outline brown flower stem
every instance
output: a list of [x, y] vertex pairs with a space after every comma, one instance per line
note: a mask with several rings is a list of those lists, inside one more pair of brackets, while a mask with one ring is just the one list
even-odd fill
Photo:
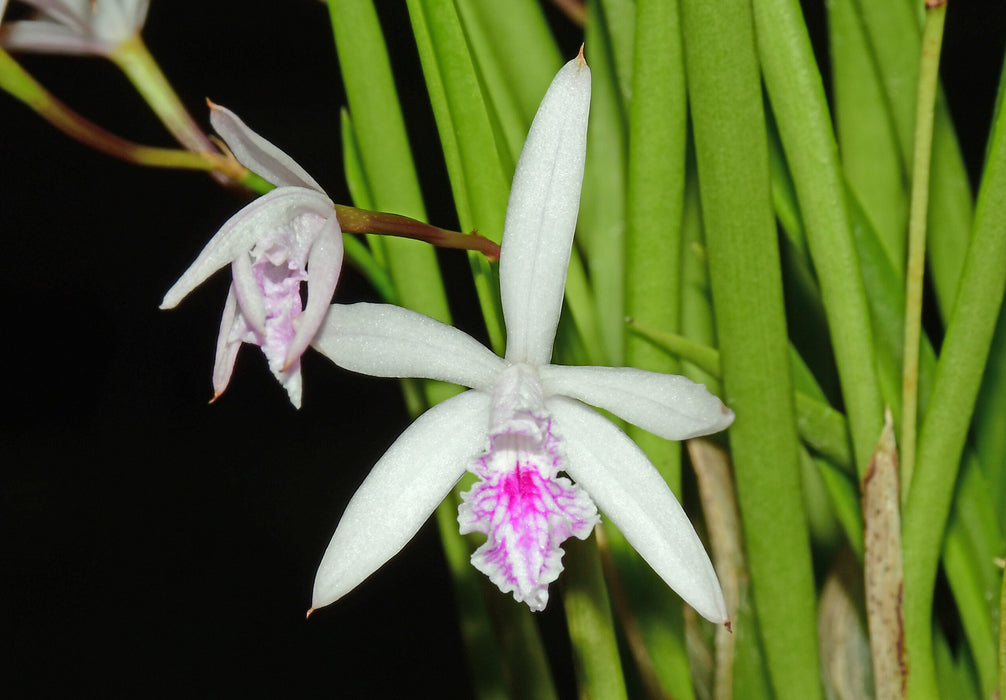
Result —
[[366, 233], [389, 235], [423, 241], [439, 247], [479, 251], [490, 261], [496, 261], [499, 257], [499, 245], [475, 232], [468, 234], [445, 230], [404, 216], [386, 213], [374, 212], [336, 204], [335, 209], [342, 231], [349, 233]]

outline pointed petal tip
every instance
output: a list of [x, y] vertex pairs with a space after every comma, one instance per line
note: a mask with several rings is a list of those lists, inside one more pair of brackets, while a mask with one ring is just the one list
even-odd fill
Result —
[[309, 615], [338, 601], [355, 588], [359, 582], [350, 582], [347, 586], [347, 580], [344, 574], [345, 570], [332, 570], [330, 564], [327, 568], [324, 558], [315, 578]]
[[581, 43], [578, 54], [576, 58], [578, 66], [585, 67], [587, 66], [584, 54], [585, 43]]
[[180, 293], [177, 289], [178, 283], [176, 282], [164, 295], [158, 308], [161, 310], [169, 310], [174, 309], [191, 290], [187, 290], [184, 294]]
[[315, 612], [315, 607], [310, 607], [312, 608], [309, 608], [305, 615], [305, 620], [310, 619], [311, 615]]
[[732, 634], [733, 630], [732, 629], [732, 625], [731, 621], [728, 619], [723, 622], [724, 627]]

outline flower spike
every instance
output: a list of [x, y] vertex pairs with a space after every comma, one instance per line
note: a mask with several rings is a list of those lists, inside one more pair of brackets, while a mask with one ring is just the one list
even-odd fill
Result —
[[682, 439], [723, 430], [734, 415], [702, 386], [687, 379], [630, 368], [568, 367], [549, 365], [579, 204], [590, 93], [590, 73], [581, 54], [559, 71], [542, 102], [517, 166], [507, 212], [500, 261], [500, 282], [508, 340], [506, 359], [496, 356], [461, 331], [412, 311], [381, 304], [333, 305], [312, 344], [343, 368], [378, 376], [430, 378], [459, 383], [472, 389], [425, 412], [390, 448], [352, 499], [330, 542], [316, 576], [312, 609], [331, 604], [365, 579], [407, 543], [466, 469], [480, 478], [463, 496], [457, 519], [462, 533], [481, 532], [488, 538], [471, 559], [500, 589], [537, 611], [546, 607], [549, 585], [562, 571], [563, 540], [588, 537], [602, 510], [665, 581], [708, 620], [728, 625], [727, 609], [712, 565], [680, 504], [643, 452], [615, 425], [581, 401], [597, 406], [667, 438]]

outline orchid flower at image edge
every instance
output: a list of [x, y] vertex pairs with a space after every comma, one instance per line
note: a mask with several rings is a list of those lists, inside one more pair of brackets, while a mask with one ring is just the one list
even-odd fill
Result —
[[[137, 36], [143, 27], [149, 7], [149, 0], [100, 0], [93, 2], [86, 0], [22, 0], [22, 2], [37, 9], [40, 16], [34, 19], [4, 23], [0, 30], [0, 43], [8, 51], [109, 56], [124, 43]], [[0, 20], [3, 13], [0, 4]]]
[[[217, 344], [213, 374], [214, 400], [221, 395], [228, 385], [241, 343], [261, 346], [274, 376], [285, 388], [293, 405], [300, 408], [302, 393], [300, 359], [325, 317], [340, 274], [343, 258], [343, 240], [333, 204], [317, 182], [290, 157], [248, 127], [231, 111], [211, 104], [211, 123], [241, 164], [277, 187], [249, 204], [227, 221], [163, 298], [161, 309], [170, 309], [219, 269], [230, 263], [233, 278], [225, 304]], [[308, 282], [308, 299], [305, 307], [300, 294], [301, 282]]]
[[341, 367], [373, 376], [441, 379], [472, 388], [429, 409], [407, 429], [376, 464], [347, 506], [318, 569], [311, 610], [330, 604], [349, 592], [403, 548], [465, 473], [471, 470], [480, 480], [463, 495], [458, 517], [461, 533], [484, 532], [488, 540], [472, 555], [472, 563], [500, 588], [537, 611], [546, 607], [549, 585], [562, 571], [562, 542], [570, 536], [586, 539], [603, 511], [660, 577], [700, 614], [713, 622], [728, 624], [728, 614], [717, 577], [698, 536], [671, 490], [639, 447], [614, 424], [586, 404], [594, 405], [667, 439], [682, 440], [726, 429], [734, 414], [702, 386], [683, 377], [627, 368], [561, 366], [550, 364], [577, 215], [583, 174], [591, 74], [581, 55], [561, 68], [541, 103], [516, 168], [506, 216], [500, 261], [500, 284], [507, 335], [506, 358], [500, 358], [465, 333], [420, 314], [394, 306], [378, 304], [333, 305], [312, 345]]

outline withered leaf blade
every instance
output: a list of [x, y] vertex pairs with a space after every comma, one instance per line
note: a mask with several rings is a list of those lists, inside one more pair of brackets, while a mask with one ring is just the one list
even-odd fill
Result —
[[873, 697], [874, 685], [870, 649], [864, 609], [863, 571], [850, 550], [846, 548], [836, 559], [821, 591], [818, 615], [818, 635], [822, 664], [822, 672], [826, 695], [829, 700], [864, 700]]
[[895, 440], [891, 413], [889, 407], [885, 413], [885, 423], [875, 452], [862, 482], [862, 505], [864, 520], [864, 579], [866, 607], [874, 672], [875, 693], [878, 700], [905, 697], [908, 668], [905, 649], [903, 607], [903, 568], [900, 529], [897, 446]]

